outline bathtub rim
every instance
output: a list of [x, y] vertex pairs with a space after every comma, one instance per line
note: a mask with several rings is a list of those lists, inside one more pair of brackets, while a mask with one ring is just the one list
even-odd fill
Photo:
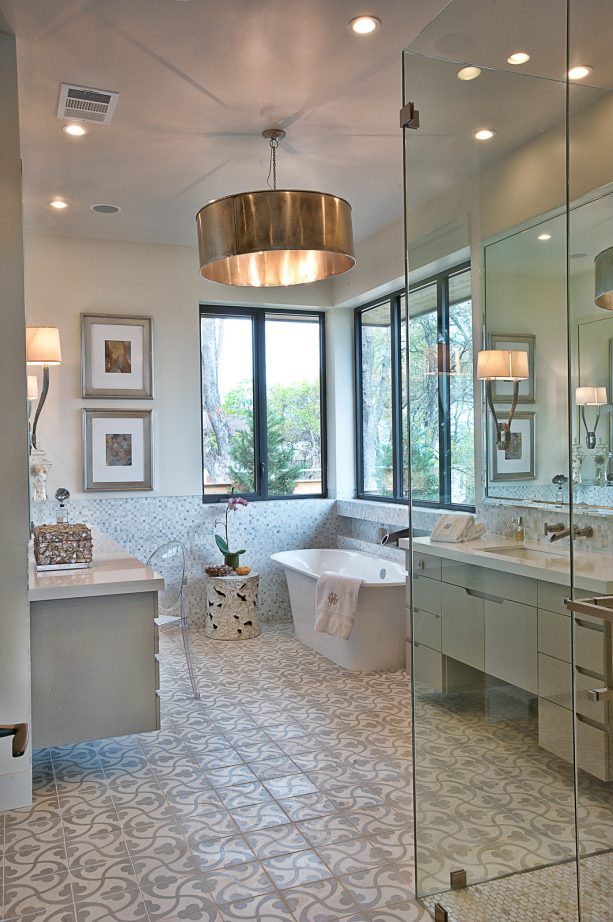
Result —
[[[274, 563], [317, 581], [321, 574], [314, 573], [300, 566], [293, 565], [285, 560], [286, 556], [307, 551], [320, 552], [332, 551], [336, 553], [346, 554], [352, 557], [356, 556], [378, 561], [385, 567], [391, 565], [402, 568], [397, 562], [362, 551], [339, 548], [297, 548], [297, 549], [281, 551], [271, 554], [270, 558]], [[403, 569], [404, 576], [400, 580], [376, 581], [363, 580], [362, 588], [387, 589], [406, 587], [407, 571]]]

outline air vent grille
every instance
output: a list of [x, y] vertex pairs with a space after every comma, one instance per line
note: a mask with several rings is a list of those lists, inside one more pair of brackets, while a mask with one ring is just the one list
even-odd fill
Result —
[[118, 99], [118, 93], [79, 86], [66, 84], [61, 84], [60, 95], [57, 117], [62, 120], [69, 119], [77, 119], [85, 121], [91, 121], [101, 124], [110, 124]]

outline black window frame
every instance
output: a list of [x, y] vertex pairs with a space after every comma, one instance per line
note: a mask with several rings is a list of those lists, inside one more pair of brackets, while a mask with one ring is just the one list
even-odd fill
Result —
[[[325, 312], [313, 310], [302, 310], [278, 307], [249, 307], [201, 303], [199, 309], [200, 426], [201, 436], [201, 471], [204, 472], [204, 409], [202, 401], [202, 319], [206, 317], [221, 318], [251, 318], [253, 332], [252, 359], [254, 390], [254, 456], [256, 489], [252, 492], [233, 491], [235, 496], [242, 496], [250, 502], [271, 501], [328, 499], [326, 371]], [[319, 335], [319, 357], [321, 452], [321, 491], [316, 493], [292, 494], [269, 494], [268, 489], [267, 450], [267, 404], [265, 332], [266, 318], [276, 314], [282, 317], [310, 318], [318, 321]], [[205, 493], [202, 475], [202, 502], [206, 504], [225, 502], [233, 493]]]
[[[406, 341], [403, 343], [401, 307], [405, 292], [404, 288], [356, 307], [354, 313], [355, 412], [356, 420], [356, 495], [357, 499], [408, 505], [410, 499], [413, 506], [427, 508], [474, 512], [477, 507], [473, 504], [452, 503], [451, 498], [451, 423], [449, 411], [450, 401], [449, 348], [441, 348], [442, 367], [438, 376], [439, 421], [439, 502], [403, 496], [404, 472], [409, 459], [404, 459], [403, 444], [404, 427], [409, 422], [402, 409], [402, 350], [408, 348], [410, 318], [408, 308], [406, 312]], [[370, 309], [390, 303], [391, 337], [391, 376], [393, 496], [364, 492], [362, 374], [362, 315]], [[449, 345], [449, 279], [470, 269], [470, 261], [466, 261], [409, 285], [409, 295], [436, 283], [437, 297], [437, 337], [442, 346]], [[410, 394], [408, 406], [410, 412]]]

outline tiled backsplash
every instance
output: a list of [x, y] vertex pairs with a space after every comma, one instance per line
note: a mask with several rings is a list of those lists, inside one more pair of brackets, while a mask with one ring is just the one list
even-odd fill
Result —
[[[179, 539], [186, 545], [189, 555], [189, 596], [191, 617], [196, 626], [203, 626], [205, 609], [203, 568], [212, 563], [219, 564], [223, 562], [214, 540], [214, 520], [222, 516], [226, 503], [204, 504], [199, 496], [182, 497], [102, 498], [68, 501], [68, 512], [72, 522], [82, 521], [96, 527], [138, 558], [145, 561], [156, 547], [168, 540]], [[289, 601], [284, 574], [281, 568], [270, 561], [270, 554], [283, 550], [313, 547], [337, 547], [337, 517], [334, 500], [305, 499], [293, 501], [274, 501], [253, 503], [229, 515], [230, 547], [247, 548], [242, 561], [260, 574], [260, 607], [262, 620], [269, 622], [288, 619], [290, 615]], [[33, 504], [34, 524], [55, 521], [57, 504], [53, 502]]]

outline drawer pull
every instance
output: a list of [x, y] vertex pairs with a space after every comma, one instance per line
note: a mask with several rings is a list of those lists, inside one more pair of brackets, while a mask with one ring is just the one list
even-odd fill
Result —
[[418, 571], [419, 570], [425, 570], [425, 561], [422, 559], [417, 559], [416, 563]]
[[603, 687], [587, 691], [587, 698], [591, 701], [599, 703], [613, 700], [613, 688]]
[[499, 604], [503, 604], [505, 600], [501, 598], [476, 590], [465, 588], [464, 590], [467, 595], [478, 598], [482, 600], [489, 601]]

